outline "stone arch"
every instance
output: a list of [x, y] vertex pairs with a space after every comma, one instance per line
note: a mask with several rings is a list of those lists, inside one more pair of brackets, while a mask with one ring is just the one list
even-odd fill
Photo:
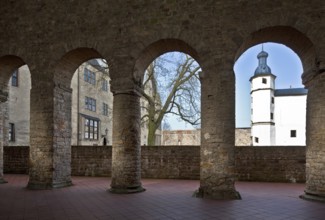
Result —
[[0, 57], [0, 89], [2, 90], [6, 88], [9, 80], [13, 72], [13, 71], [26, 64], [23, 59], [17, 56], [13, 55], [7, 55]]
[[[301, 60], [303, 66], [304, 74], [309, 72], [315, 69], [317, 61], [316, 52], [314, 45], [311, 41], [305, 34], [294, 28], [289, 26], [273, 26], [271, 27], [267, 27], [254, 32], [249, 35], [243, 42], [236, 52], [234, 60], [236, 61], [247, 49], [255, 45], [266, 42], [271, 42], [283, 44], [287, 46], [293, 50], [297, 54]], [[304, 84], [306, 81], [304, 78]]]
[[58, 84], [64, 85], [65, 88], [70, 88], [70, 83], [72, 78], [75, 71], [80, 65], [88, 60], [99, 58], [103, 58], [103, 57], [98, 51], [93, 48], [80, 47], [82, 48], [77, 48], [70, 51], [63, 55], [56, 64], [55, 68], [54, 77], [55, 82]]
[[140, 54], [136, 60], [133, 73], [133, 76], [135, 80], [138, 84], [141, 84], [146, 69], [152, 61], [156, 59], [159, 56], [165, 53], [175, 51], [182, 52], [190, 55], [191, 56], [200, 64], [200, 59], [198, 53], [194, 48], [184, 41], [177, 39], [161, 39], [157, 41], [152, 43], [145, 48]]
[[5, 142], [5, 139], [7, 131], [6, 124], [8, 123], [7, 119], [8, 115], [8, 82], [14, 71], [15, 70], [24, 65], [25, 65], [25, 63], [22, 58], [19, 57], [14, 55], [6, 55], [1, 57], [0, 58], [0, 112], [0, 127], [2, 131], [0, 143], [0, 183], [4, 183], [6, 182], [3, 178], [3, 146]]

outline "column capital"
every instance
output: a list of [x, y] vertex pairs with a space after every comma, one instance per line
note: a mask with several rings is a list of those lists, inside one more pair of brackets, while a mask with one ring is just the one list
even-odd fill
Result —
[[134, 79], [130, 78], [115, 78], [117, 79], [113, 79], [110, 81], [111, 87], [111, 92], [112, 92], [114, 96], [120, 94], [127, 94], [136, 95], [140, 97], [143, 91], [141, 83], [135, 81]]

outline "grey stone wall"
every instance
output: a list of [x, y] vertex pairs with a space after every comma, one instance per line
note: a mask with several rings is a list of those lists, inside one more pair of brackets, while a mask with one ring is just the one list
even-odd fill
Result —
[[28, 164], [29, 158], [29, 147], [27, 146], [17, 146], [13, 147], [9, 146], [5, 146], [4, 149], [4, 155], [3, 153], [4, 161], [4, 173], [23, 174], [28, 174], [29, 170]]
[[200, 179], [200, 146], [142, 146], [141, 164], [142, 166], [142, 177], [146, 178], [179, 179]]
[[280, 146], [264, 147], [258, 146], [260, 147], [235, 147], [235, 161], [236, 173], [239, 180], [246, 181], [255, 181], [278, 182], [305, 182], [306, 176], [306, 147], [298, 146]]
[[251, 128], [236, 128], [235, 131], [235, 146], [250, 146], [252, 144], [251, 141]]
[[[285, 146], [287, 147], [235, 147], [235, 168], [238, 180], [245, 181], [287, 182], [305, 182], [305, 173], [306, 147]], [[141, 164], [142, 168], [141, 172], [142, 178], [177, 179], [200, 179], [200, 146], [142, 146]], [[112, 146], [72, 146], [72, 157], [71, 159], [72, 175], [81, 176], [111, 176]], [[28, 169], [28, 147], [4, 147], [4, 169], [6, 173], [26, 173]]]

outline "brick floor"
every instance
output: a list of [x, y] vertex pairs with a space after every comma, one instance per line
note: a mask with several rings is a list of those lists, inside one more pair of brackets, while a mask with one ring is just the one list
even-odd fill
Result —
[[4, 175], [8, 183], [0, 185], [0, 220], [22, 219], [26, 220], [37, 219], [41, 220], [56, 219], [86, 220], [99, 219], [145, 219], [151, 220], [160, 219], [257, 219], [325, 219], [325, 204], [302, 200], [297, 197], [304, 191], [304, 184], [266, 183], [240, 182], [236, 183], [236, 188], [241, 194], [243, 200], [227, 201], [221, 201], [193, 198], [192, 193], [199, 187], [199, 181], [191, 180], [164, 180], [144, 179], [142, 182], [147, 191], [143, 193], [124, 195], [118, 195], [107, 192], [110, 182], [110, 178], [92, 177], [73, 177], [74, 186], [65, 188], [52, 190], [28, 190], [24, 188], [29, 180], [27, 175]]

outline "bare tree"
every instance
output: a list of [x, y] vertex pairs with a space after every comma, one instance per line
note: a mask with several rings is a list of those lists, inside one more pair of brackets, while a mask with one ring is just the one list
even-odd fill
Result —
[[140, 106], [145, 110], [142, 119], [142, 123], [144, 123], [148, 126], [147, 145], [155, 145], [155, 132], [161, 127], [161, 123], [165, 115], [170, 114], [176, 115], [179, 119], [196, 126], [200, 126], [200, 84], [198, 75], [200, 68], [196, 61], [188, 55], [181, 53], [169, 53], [159, 57], [148, 66], [143, 84], [144, 89], [142, 94], [147, 104]]

